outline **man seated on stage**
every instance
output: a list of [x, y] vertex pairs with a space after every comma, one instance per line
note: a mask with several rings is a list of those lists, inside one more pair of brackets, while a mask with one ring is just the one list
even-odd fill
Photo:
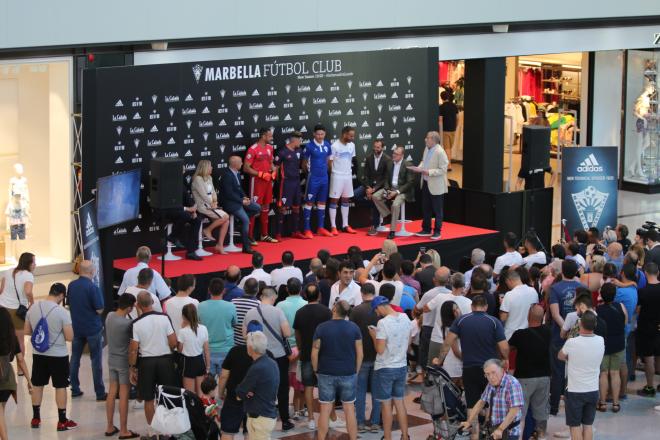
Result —
[[241, 252], [252, 254], [251, 246], [256, 244], [249, 235], [249, 228], [250, 218], [256, 216], [260, 211], [259, 205], [251, 201], [245, 194], [241, 185], [240, 174], [240, 170], [242, 166], [242, 160], [240, 156], [232, 155], [229, 160], [229, 168], [224, 172], [220, 181], [219, 198], [225, 211], [232, 215], [241, 222], [241, 231], [243, 247]]
[[331, 162], [330, 198], [329, 209], [329, 213], [332, 235], [339, 235], [336, 225], [337, 205], [341, 197], [342, 232], [354, 234], [357, 232], [349, 225], [348, 219], [349, 213], [349, 200], [354, 196], [353, 187], [353, 174], [352, 170], [353, 160], [356, 156], [355, 145], [353, 141], [355, 137], [355, 129], [350, 126], [345, 126], [342, 130], [340, 139], [334, 142], [331, 147], [332, 151]]
[[[272, 182], [277, 176], [273, 163], [274, 155], [274, 149], [271, 143], [273, 139], [272, 131], [268, 128], [261, 128], [259, 131], [259, 138], [257, 142], [248, 148], [245, 158], [245, 162], [243, 166], [243, 170], [247, 175], [251, 176], [250, 195], [252, 202], [257, 203], [261, 205], [260, 221], [261, 229], [261, 236], [260, 241], [272, 243], [278, 242], [269, 235], [268, 221], [268, 217], [273, 196], [273, 187]], [[251, 217], [249, 228], [250, 237], [254, 237], [254, 219]]]
[[318, 220], [317, 231], [317, 235], [322, 236], [333, 236], [325, 227], [325, 210], [328, 193], [328, 169], [330, 157], [332, 155], [331, 146], [329, 142], [325, 140], [326, 132], [325, 127], [319, 124], [314, 127], [314, 138], [306, 144], [303, 151], [304, 159], [303, 169], [309, 169], [305, 199], [306, 203], [303, 210], [304, 224], [304, 234], [306, 238], [313, 239], [313, 234], [311, 231], [311, 215], [313, 206], [316, 202]]
[[188, 186], [184, 179], [182, 203], [184, 204], [182, 208], [175, 208], [161, 209], [159, 212], [162, 218], [165, 222], [173, 224], [171, 233], [166, 239], [180, 248], [183, 247], [187, 250], [186, 258], [192, 260], [203, 260], [195, 252], [198, 247], [198, 237], [201, 220], [197, 214], [195, 203]]
[[284, 148], [280, 148], [275, 157], [274, 161], [278, 167], [278, 173], [280, 181], [279, 186], [279, 191], [276, 240], [280, 241], [282, 237], [282, 232], [287, 209], [291, 209], [290, 223], [291, 229], [291, 237], [303, 239], [308, 238], [299, 231], [299, 220], [301, 193], [300, 180], [301, 160], [300, 146], [302, 138], [302, 134], [295, 130], [290, 136], [289, 141]]
[[394, 239], [396, 228], [399, 218], [401, 203], [414, 201], [414, 195], [415, 175], [407, 167], [412, 165], [403, 159], [405, 149], [401, 146], [397, 146], [392, 153], [392, 161], [387, 163], [386, 169], [387, 173], [384, 188], [376, 192], [373, 196], [374, 203], [383, 218], [390, 214], [390, 209], [387, 208], [387, 202], [391, 200], [391, 224], [388, 239]]
[[[363, 199], [372, 200], [375, 193], [384, 187], [385, 182], [387, 175], [387, 169], [386, 165], [392, 160], [387, 154], [383, 152], [384, 144], [381, 139], [377, 139], [373, 143], [372, 153], [366, 156], [362, 164], [361, 185], [355, 191], [354, 199], [359, 200]], [[380, 225], [380, 214], [374, 203], [372, 210], [372, 226], [368, 232], [368, 235], [377, 235], [377, 229]]]

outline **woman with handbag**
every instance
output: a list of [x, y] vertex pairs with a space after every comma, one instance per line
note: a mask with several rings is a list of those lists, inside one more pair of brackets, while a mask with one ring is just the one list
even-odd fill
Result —
[[33, 272], [36, 266], [34, 254], [26, 252], [20, 255], [17, 267], [12, 270], [6, 271], [3, 277], [0, 281], [0, 306], [5, 307], [9, 312], [19, 344], [22, 353], [25, 351], [24, 342], [24, 328], [25, 318], [28, 308], [34, 303], [33, 292], [34, 277]]
[[229, 215], [218, 206], [217, 194], [214, 187], [212, 177], [212, 165], [210, 161], [206, 160], [200, 160], [197, 166], [192, 182], [192, 193], [195, 201], [197, 212], [209, 218], [211, 223], [203, 230], [203, 235], [211, 240], [215, 239], [212, 234], [214, 229], [219, 228], [219, 237], [215, 248], [218, 254], [226, 254], [223, 247], [229, 224], [228, 221]]

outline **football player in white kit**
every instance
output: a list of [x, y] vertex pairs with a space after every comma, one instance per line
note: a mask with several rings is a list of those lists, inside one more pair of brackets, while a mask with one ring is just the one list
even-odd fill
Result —
[[355, 135], [355, 129], [350, 126], [345, 126], [342, 130], [340, 139], [334, 142], [331, 147], [331, 173], [329, 197], [329, 215], [331, 226], [331, 233], [335, 236], [339, 234], [336, 225], [337, 203], [341, 197], [342, 231], [348, 233], [354, 234], [357, 232], [348, 224], [349, 206], [349, 199], [354, 196], [353, 189], [352, 164], [353, 159], [356, 155], [355, 146], [353, 142]]

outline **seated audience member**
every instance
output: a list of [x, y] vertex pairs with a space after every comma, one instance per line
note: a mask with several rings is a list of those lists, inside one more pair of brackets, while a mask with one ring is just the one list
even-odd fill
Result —
[[[137, 265], [124, 272], [122, 282], [118, 290], [118, 295], [122, 295], [128, 287], [137, 285], [139, 272], [143, 269], [149, 268], [149, 262], [152, 256], [150, 248], [146, 246], [142, 246], [137, 249], [136, 255]], [[153, 276], [153, 281], [147, 290], [154, 294], [156, 294], [161, 301], [169, 297], [172, 293], [170, 289], [159, 272], [154, 271]]]

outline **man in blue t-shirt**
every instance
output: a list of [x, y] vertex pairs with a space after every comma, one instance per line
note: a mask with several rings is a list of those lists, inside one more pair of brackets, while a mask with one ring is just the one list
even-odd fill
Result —
[[85, 343], [89, 346], [94, 386], [97, 401], [104, 401], [106, 397], [102, 371], [103, 327], [101, 318], [104, 308], [104, 298], [98, 286], [92, 281], [96, 273], [96, 269], [91, 261], [85, 260], [80, 265], [80, 277], [68, 284], [67, 299], [71, 314], [74, 337], [72, 343], [70, 370], [71, 393], [72, 399], [84, 395], [80, 388], [79, 375], [80, 361]]
[[565, 342], [560, 335], [564, 320], [568, 314], [574, 311], [574, 303], [577, 287], [586, 287], [578, 282], [576, 278], [578, 271], [578, 264], [573, 260], [564, 260], [562, 263], [562, 280], [552, 285], [550, 292], [550, 310], [552, 318], [551, 362], [552, 366], [552, 370], [550, 396], [550, 414], [557, 415], [560, 398], [565, 387], [565, 362], [558, 359], [558, 354]]
[[616, 295], [614, 301], [622, 304], [625, 308], [628, 315], [628, 319], [625, 328], [626, 348], [625, 353], [626, 357], [626, 361], [620, 369], [621, 385], [621, 395], [625, 395], [630, 373], [630, 378], [634, 378], [634, 374], [633, 355], [632, 350], [635, 343], [635, 336], [633, 330], [633, 323], [637, 321], [635, 314], [638, 301], [638, 291], [637, 268], [635, 264], [631, 263], [627, 263], [622, 266], [621, 275], [621, 281], [617, 284]]
[[328, 431], [330, 414], [334, 406], [335, 398], [338, 394], [346, 417], [346, 425], [348, 433], [351, 439], [357, 438], [357, 422], [355, 410], [355, 404], [357, 388], [357, 373], [360, 369], [363, 357], [362, 342], [362, 336], [360, 328], [353, 322], [346, 319], [350, 311], [350, 306], [345, 300], [338, 300], [332, 308], [333, 319], [320, 324], [316, 329], [314, 334], [311, 358], [313, 370], [317, 373], [318, 381], [319, 401], [321, 406], [318, 422], [318, 438], [324, 439]]
[[329, 194], [328, 171], [329, 158], [332, 156], [331, 146], [329, 142], [325, 140], [326, 132], [325, 127], [319, 124], [314, 127], [314, 139], [310, 140], [305, 146], [303, 152], [304, 158], [309, 170], [305, 195], [305, 204], [303, 212], [304, 216], [304, 235], [308, 238], [313, 238], [313, 234], [311, 231], [311, 214], [313, 206], [316, 202], [318, 220], [317, 231], [317, 235], [324, 236], [333, 236], [324, 226], [325, 218], [325, 205]]

